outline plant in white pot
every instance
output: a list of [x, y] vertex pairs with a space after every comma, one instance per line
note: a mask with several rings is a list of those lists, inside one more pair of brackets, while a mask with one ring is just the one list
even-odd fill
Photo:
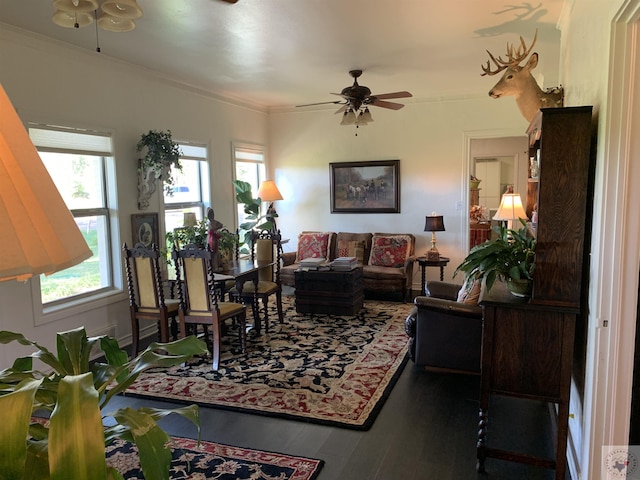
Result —
[[503, 227], [493, 228], [498, 234], [497, 238], [487, 241], [472, 248], [468, 255], [456, 269], [453, 276], [460, 272], [465, 273], [465, 278], [469, 283], [473, 280], [485, 281], [486, 289], [490, 290], [497, 279], [505, 281], [510, 291], [516, 296], [530, 296], [533, 275], [535, 264], [535, 249], [536, 239], [528, 233], [525, 223], [521, 220], [523, 227], [517, 230]]
[[[192, 336], [170, 343], [154, 343], [136, 357], [129, 361], [127, 353], [119, 348], [117, 341], [107, 336], [88, 338], [83, 327], [57, 334], [57, 354], [15, 332], [0, 331], [0, 345], [14, 342], [37, 348], [30, 356], [15, 359], [13, 367], [0, 371], [0, 478], [22, 480], [73, 480], [86, 479], [94, 480], [123, 479], [122, 475], [106, 463], [105, 445], [119, 438], [136, 444], [144, 476], [149, 479], [168, 480], [171, 457], [169, 437], [155, 422], [171, 413], [177, 413], [189, 419], [199, 427], [198, 406], [194, 405], [172, 410], [145, 408], [121, 408], [104, 416], [115, 418], [116, 425], [105, 427], [101, 411], [113, 396], [127, 389], [141, 372], [149, 368], [177, 365], [197, 354], [207, 353], [206, 344]], [[89, 362], [93, 347], [98, 344], [104, 353], [107, 363]], [[33, 368], [34, 357], [51, 369], [43, 372]], [[33, 417], [41, 414], [50, 415], [48, 425], [35, 421]]]

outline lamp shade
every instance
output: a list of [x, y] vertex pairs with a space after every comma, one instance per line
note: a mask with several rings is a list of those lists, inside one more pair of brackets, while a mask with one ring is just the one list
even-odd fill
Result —
[[141, 17], [143, 13], [136, 0], [103, 0], [101, 7], [102, 11], [114, 17], [133, 20]]
[[23, 125], [4, 90], [0, 84], [0, 243], [2, 250], [0, 257], [0, 281], [13, 280], [25, 280], [35, 275], [52, 273], [74, 266], [93, 255], [40, 158]]
[[509, 221], [528, 218], [524, 209], [520, 195], [515, 193], [505, 193], [502, 197], [500, 205], [496, 213], [493, 218], [495, 220]]
[[96, 0], [54, 0], [53, 4], [56, 9], [61, 10], [67, 12], [75, 13], [86, 12], [91, 12], [99, 8], [98, 1]]
[[98, 26], [104, 30], [118, 33], [132, 31], [136, 25], [134, 21], [130, 19], [116, 17], [110, 14], [102, 13], [98, 21]]
[[75, 28], [77, 24], [79, 28], [89, 25], [95, 20], [92, 14], [87, 12], [80, 12], [74, 13], [61, 10], [56, 10], [52, 16], [52, 21], [57, 25], [66, 28]]
[[432, 215], [430, 216], [426, 216], [424, 231], [434, 232], [437, 231], [445, 231], [445, 229], [443, 220], [443, 216], [439, 215]]
[[282, 200], [283, 198], [274, 181], [272, 180], [264, 180], [261, 184], [257, 193], [258, 197], [263, 201], [270, 202], [278, 200]]

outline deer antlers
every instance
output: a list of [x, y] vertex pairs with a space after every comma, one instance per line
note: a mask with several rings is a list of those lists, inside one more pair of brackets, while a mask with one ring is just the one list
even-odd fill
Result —
[[516, 66], [529, 55], [535, 44], [537, 39], [537, 29], [532, 43], [527, 50], [526, 44], [522, 36], [520, 36], [520, 45], [516, 50], [512, 44], [507, 43], [507, 50], [506, 54], [508, 60], [503, 60], [500, 56], [496, 59], [491, 52], [487, 50], [488, 55], [495, 65], [496, 69], [492, 71], [491, 68], [490, 61], [487, 61], [486, 65], [481, 66], [484, 73], [480, 75], [483, 76], [488, 75], [493, 76], [511, 66]]

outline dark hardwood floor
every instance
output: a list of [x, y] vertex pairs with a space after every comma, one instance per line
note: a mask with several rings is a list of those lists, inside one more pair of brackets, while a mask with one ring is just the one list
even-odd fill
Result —
[[[409, 361], [371, 429], [366, 432], [209, 408], [201, 408], [202, 439], [239, 446], [321, 459], [326, 461], [318, 480], [465, 480], [470, 479], [511, 480], [546, 480], [554, 478], [554, 471], [487, 458], [485, 475], [475, 472], [475, 453], [478, 407], [479, 377], [430, 372], [418, 369]], [[553, 456], [548, 408], [546, 404], [495, 396], [491, 405], [488, 442], [490, 446], [517, 449], [533, 454]], [[162, 421], [162, 427], [172, 435], [194, 437], [197, 431], [193, 425], [176, 415]], [[109, 404], [109, 408], [146, 405], [167, 408], [171, 403], [119, 396]]]

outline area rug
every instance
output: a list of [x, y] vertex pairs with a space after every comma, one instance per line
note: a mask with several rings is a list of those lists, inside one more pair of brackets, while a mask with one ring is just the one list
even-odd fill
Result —
[[[269, 452], [248, 449], [210, 442], [201, 441], [199, 446], [195, 440], [177, 437], [171, 437], [173, 460], [172, 458], [170, 479], [229, 480], [311, 480], [316, 478], [323, 465], [323, 461]], [[118, 470], [126, 480], [144, 479], [139, 463], [139, 459], [136, 447], [131, 443], [118, 440], [107, 448], [107, 463]]]
[[240, 354], [236, 332], [230, 330], [223, 340], [220, 367], [217, 372], [212, 371], [210, 358], [196, 359], [183, 366], [150, 370], [142, 374], [126, 394], [197, 404], [210, 407], [222, 408], [358, 429], [369, 429], [406, 363], [408, 338], [404, 330], [404, 321], [413, 305], [393, 302], [366, 301], [364, 307], [357, 315], [347, 316], [296, 313], [292, 297], [283, 297], [284, 321], [281, 325], [273, 308], [270, 332], [248, 338], [247, 355]]

